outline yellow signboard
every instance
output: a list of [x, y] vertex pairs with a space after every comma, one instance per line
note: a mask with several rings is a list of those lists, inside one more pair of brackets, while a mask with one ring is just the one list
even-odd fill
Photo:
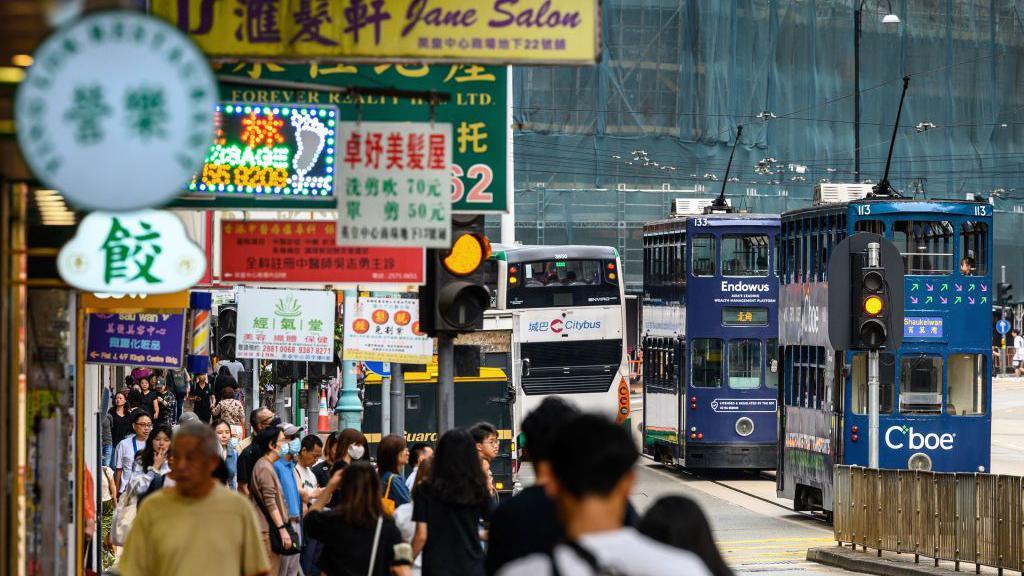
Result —
[[81, 294], [80, 306], [92, 312], [106, 311], [111, 312], [126, 312], [142, 310], [168, 310], [172, 309], [181, 310], [189, 307], [189, 290], [163, 294], [139, 295], [101, 295], [85, 292]]
[[276, 60], [342, 59], [355, 62], [460, 62], [524, 64], [593, 64], [600, 56], [600, 6], [598, 0], [269, 0], [234, 2], [211, 0], [151, 0], [152, 11], [187, 33], [210, 57], [237, 58], [272, 58]]

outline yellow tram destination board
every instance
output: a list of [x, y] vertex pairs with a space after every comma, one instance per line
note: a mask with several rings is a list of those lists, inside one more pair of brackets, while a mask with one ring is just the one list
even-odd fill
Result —
[[243, 2], [207, 0], [151, 0], [152, 12], [176, 25], [212, 57], [237, 58], [309, 59], [314, 58], [382, 62], [388, 61], [506, 63], [529, 64], [595, 64], [600, 54], [600, 10], [597, 0], [270, 0]]

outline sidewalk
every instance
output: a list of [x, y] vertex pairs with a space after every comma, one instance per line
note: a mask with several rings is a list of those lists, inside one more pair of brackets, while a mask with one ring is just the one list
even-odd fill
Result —
[[[807, 550], [807, 560], [859, 573], [873, 574], [879, 576], [954, 576], [960, 574], [970, 574], [976, 572], [974, 563], [961, 562], [959, 572], [955, 571], [955, 563], [950, 561], [940, 561], [936, 567], [934, 559], [922, 556], [919, 563], [915, 563], [913, 554], [885, 552], [879, 558], [877, 550], [864, 551], [861, 547], [853, 551], [849, 545], [812, 548]], [[982, 567], [980, 573], [995, 575], [999, 573], [996, 568]]]

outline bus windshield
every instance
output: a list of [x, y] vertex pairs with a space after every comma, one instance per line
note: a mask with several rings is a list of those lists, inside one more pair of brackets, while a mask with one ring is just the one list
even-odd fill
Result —
[[619, 303], [619, 277], [615, 261], [554, 259], [509, 265], [509, 277], [517, 280], [509, 285], [509, 307], [519, 308], [594, 305], [610, 305]]

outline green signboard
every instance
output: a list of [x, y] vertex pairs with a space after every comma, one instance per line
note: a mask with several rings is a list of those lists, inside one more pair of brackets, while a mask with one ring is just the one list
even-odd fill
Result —
[[[512, 177], [507, 168], [507, 75], [505, 67], [472, 65], [415, 65], [281, 64], [247, 62], [222, 64], [217, 73], [221, 79], [221, 98], [224, 102], [265, 107], [338, 107], [338, 121], [399, 121], [451, 123], [453, 132], [452, 207], [455, 212], [498, 213], [507, 211], [507, 179]], [[302, 195], [268, 192], [264, 189], [262, 194], [230, 193], [220, 190], [191, 190], [175, 202], [174, 206], [196, 208], [280, 208], [335, 209], [335, 201], [320, 195]], [[430, 99], [373, 94], [372, 89], [447, 94], [450, 101], [431, 105]], [[326, 90], [311, 90], [276, 87], [274, 81], [326, 86]], [[349, 89], [349, 93], [330, 91], [329, 87]], [[227, 76], [239, 77], [238, 83], [228, 80]], [[266, 86], [252, 85], [265, 80]], [[343, 167], [339, 167], [339, 177], [343, 177]]]

